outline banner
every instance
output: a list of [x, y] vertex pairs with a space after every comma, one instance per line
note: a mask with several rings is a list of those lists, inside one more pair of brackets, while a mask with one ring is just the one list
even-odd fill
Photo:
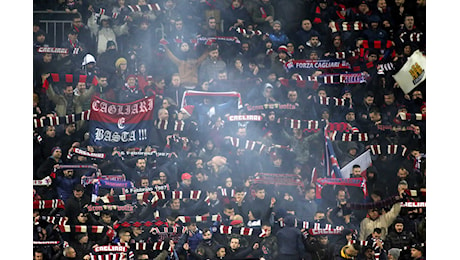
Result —
[[304, 187], [304, 185], [301, 179], [298, 175], [294, 174], [287, 174], [265, 173], [256, 173], [251, 181], [252, 184], [263, 184], [267, 185], [286, 186], [299, 186]]
[[406, 95], [407, 94], [416, 87], [422, 82], [426, 79], [426, 75], [425, 71], [426, 65], [426, 57], [417, 49], [408, 59], [404, 65], [393, 77], [399, 85]]
[[351, 68], [350, 64], [346, 61], [344, 60], [294, 60], [284, 64], [285, 68], [285, 70], [289, 72], [289, 70], [294, 69], [349, 69]]
[[90, 141], [90, 145], [109, 147], [122, 146], [120, 147], [140, 146], [144, 146], [148, 144], [148, 140], [153, 129], [153, 120], [154, 96], [135, 101], [127, 104], [115, 103], [101, 99], [95, 96], [91, 101], [91, 110], [89, 123]]
[[345, 186], [360, 187], [363, 191], [364, 197], [368, 196], [367, 191], [367, 186], [365, 178], [359, 177], [361, 178], [322, 178], [317, 180], [316, 185], [316, 197], [317, 199], [321, 199], [321, 194], [322, 188], [326, 185], [334, 185]]
[[223, 103], [227, 103], [234, 104], [228, 101], [236, 101], [235, 106], [236, 104], [236, 109], [241, 109], [243, 106], [241, 97], [241, 93], [235, 91], [223, 92], [210, 92], [204, 91], [186, 90], [182, 98], [181, 105], [181, 109], [188, 105], [195, 105], [195, 106], [199, 105], [205, 97], [211, 99], [217, 99]]
[[350, 178], [350, 174], [352, 170], [354, 164], [360, 165], [361, 171], [361, 175], [364, 176], [367, 168], [372, 165], [371, 152], [370, 148], [353, 160], [344, 166], [343, 166], [341, 170], [340, 169], [343, 178]]

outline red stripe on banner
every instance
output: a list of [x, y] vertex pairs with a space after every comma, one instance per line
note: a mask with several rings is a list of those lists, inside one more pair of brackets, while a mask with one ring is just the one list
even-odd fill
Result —
[[73, 83], [73, 75], [71, 74], [65, 74], [65, 82], [68, 83]]
[[381, 49], [382, 46], [381, 41], [374, 41], [374, 48], [379, 49]]
[[369, 45], [368, 40], [363, 40], [362, 46], [364, 47], [362, 48], [368, 49], [369, 47]]
[[60, 77], [58, 73], [52, 73], [49, 75], [51, 75], [53, 82], [59, 82], [60, 81]]
[[87, 75], [79, 75], [79, 80], [78, 81], [79, 83], [84, 82], [86, 83]]
[[102, 99], [96, 96], [94, 96], [91, 101], [91, 107], [90, 120], [107, 123], [121, 124], [125, 125], [133, 124], [137, 124], [143, 121], [153, 120], [154, 98], [153, 96], [135, 101], [130, 103], [115, 103], [108, 101]]
[[386, 47], [387, 49], [392, 47], [393, 45], [392, 41], [387, 41], [386, 43]]

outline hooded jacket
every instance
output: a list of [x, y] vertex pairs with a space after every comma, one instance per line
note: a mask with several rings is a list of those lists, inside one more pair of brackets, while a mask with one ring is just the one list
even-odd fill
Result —
[[305, 251], [302, 234], [300, 230], [295, 226], [296, 220], [294, 215], [289, 215], [284, 218], [285, 226], [279, 230], [276, 234], [277, 239], [278, 243], [278, 251], [280, 255], [296, 255], [300, 256], [304, 255]]

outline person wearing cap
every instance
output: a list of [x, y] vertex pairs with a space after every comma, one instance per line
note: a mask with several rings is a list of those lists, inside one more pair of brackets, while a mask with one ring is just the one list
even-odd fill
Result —
[[311, 256], [311, 260], [333, 259], [334, 251], [334, 244], [332, 243], [327, 235], [317, 235], [313, 236], [309, 236], [305, 242], [305, 246], [306, 250]]
[[411, 259], [416, 260], [423, 260], [426, 259], [422, 256], [424, 256], [424, 251], [422, 246], [416, 244], [411, 247], [410, 252]]
[[69, 55], [70, 54], [72, 62], [75, 66], [76, 67], [78, 67], [79, 63], [82, 59], [85, 54], [86, 48], [86, 47], [83, 43], [78, 40], [78, 32], [74, 29], [72, 28], [67, 31], [66, 36], [67, 34], [67, 38], [65, 41], [61, 43], [60, 47], [69, 49], [68, 50]]
[[59, 198], [65, 201], [72, 195], [72, 189], [76, 184], [80, 182], [80, 178], [74, 174], [74, 170], [72, 169], [62, 169], [64, 170], [58, 172], [54, 181], [56, 186], [56, 190]]
[[351, 16], [351, 19], [354, 21], [358, 21], [363, 23], [364, 24], [369, 24], [369, 18], [372, 14], [373, 13], [371, 9], [370, 10], [370, 5], [368, 1], [366, 0], [360, 0], [362, 1], [358, 1], [356, 8], [352, 8], [351, 10], [354, 11]]
[[384, 44], [388, 39], [389, 41], [389, 36], [387, 32], [382, 28], [382, 22], [383, 22], [379, 16], [375, 14], [369, 17], [369, 24], [367, 28], [363, 31], [363, 35], [365, 39], [369, 41], [369, 42], [380, 41]]
[[107, 43], [105, 51], [98, 55], [98, 66], [100, 67], [101, 71], [103, 71], [108, 74], [114, 74], [116, 69], [115, 64], [117, 60], [120, 56], [120, 54], [117, 48], [117, 46], [115, 42], [110, 40], [111, 41], [107, 41]]
[[190, 191], [191, 189], [192, 179], [192, 175], [189, 173], [186, 172], [181, 175], [181, 182], [178, 189], [182, 191]]
[[65, 205], [64, 216], [68, 217], [69, 221], [69, 224], [74, 224], [77, 218], [77, 217], [83, 209], [91, 203], [91, 197], [86, 194], [85, 193], [85, 187], [81, 184], [78, 183], [73, 187], [72, 194], [65, 202]]
[[220, 52], [218, 44], [212, 44], [208, 49], [208, 55], [206, 59], [199, 65], [198, 74], [198, 82], [202, 82], [212, 80], [210, 79], [217, 80], [218, 78], [218, 72], [227, 70], [227, 65], [225, 61], [220, 57]]
[[53, 146], [55, 147], [51, 148], [50, 154], [40, 165], [37, 170], [36, 175], [34, 175], [34, 179], [37, 180], [42, 179], [48, 176], [52, 173], [53, 169], [56, 165], [62, 164], [62, 158], [61, 160], [62, 155], [62, 151], [61, 147], [57, 146]]
[[292, 60], [292, 58], [289, 53], [287, 47], [284, 45], [280, 45], [276, 50], [275, 55], [272, 55], [271, 58], [270, 72], [275, 72], [279, 79], [279, 77], [287, 77], [287, 73], [285, 68], [285, 64], [291, 60]]
[[273, 44], [273, 48], [275, 49], [282, 45], [286, 45], [289, 41], [289, 39], [288, 37], [282, 28], [282, 25], [280, 21], [279, 20], [275, 20], [272, 24], [272, 31], [273, 32], [269, 33], [269, 38], [272, 42]]
[[330, 21], [332, 20], [335, 9], [332, 4], [329, 4], [328, 0], [317, 0], [314, 7], [311, 9], [309, 18], [311, 16], [314, 27], [320, 34], [326, 36], [324, 37], [329, 37], [330, 31], [330, 30], [328, 26]]
[[229, 6], [225, 7], [222, 13], [223, 26], [224, 30], [224, 34], [232, 29], [235, 29], [239, 27], [245, 27], [250, 24], [251, 24], [252, 20], [247, 8], [243, 3], [243, 0], [232, 0]]

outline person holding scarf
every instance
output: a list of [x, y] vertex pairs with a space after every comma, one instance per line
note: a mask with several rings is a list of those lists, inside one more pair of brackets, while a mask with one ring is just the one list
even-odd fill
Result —
[[136, 76], [132, 74], [131, 74], [127, 76], [127, 79], [125, 84], [120, 91], [118, 95], [118, 102], [121, 103], [130, 103], [140, 99], [144, 98], [144, 94], [139, 88], [136, 81]]

